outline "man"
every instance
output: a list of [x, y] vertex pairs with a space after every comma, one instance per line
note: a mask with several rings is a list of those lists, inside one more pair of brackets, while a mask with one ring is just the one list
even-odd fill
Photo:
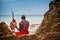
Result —
[[21, 32], [19, 34], [19, 32], [15, 34], [20, 35], [29, 34], [28, 27], [29, 29], [29, 23], [26, 19], [25, 15], [22, 15], [21, 18], [22, 20], [19, 24], [19, 29], [17, 29]]

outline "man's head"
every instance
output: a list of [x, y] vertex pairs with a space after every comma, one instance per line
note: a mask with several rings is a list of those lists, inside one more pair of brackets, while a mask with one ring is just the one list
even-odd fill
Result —
[[22, 14], [21, 19], [26, 19], [25, 15], [23, 15]]

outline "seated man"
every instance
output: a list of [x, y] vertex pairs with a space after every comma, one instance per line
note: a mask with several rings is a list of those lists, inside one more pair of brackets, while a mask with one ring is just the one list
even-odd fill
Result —
[[23, 20], [19, 23], [19, 29], [17, 29], [21, 32], [19, 33], [16, 32], [16, 35], [20, 35], [29, 34], [28, 27], [29, 29], [29, 23], [26, 19], [25, 15], [22, 15], [21, 19]]

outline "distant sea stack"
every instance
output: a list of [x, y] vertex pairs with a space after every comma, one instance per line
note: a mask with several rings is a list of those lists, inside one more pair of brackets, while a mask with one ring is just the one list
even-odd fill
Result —
[[38, 39], [45, 40], [60, 40], [60, 0], [52, 0], [49, 5], [49, 10], [44, 14], [44, 18], [39, 28], [36, 32], [38, 36]]

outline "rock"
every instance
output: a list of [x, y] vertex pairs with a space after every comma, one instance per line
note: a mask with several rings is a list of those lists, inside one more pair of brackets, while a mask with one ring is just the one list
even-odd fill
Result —
[[1, 22], [0, 25], [0, 37], [3, 36], [9, 35], [13, 33], [9, 30], [9, 29], [7, 24], [5, 22]]
[[60, 23], [56, 23], [58, 24], [52, 26], [51, 32], [60, 32]]
[[17, 37], [12, 34], [14, 33], [10, 31], [7, 24], [5, 22], [1, 22], [0, 25], [0, 40], [17, 40]]
[[4, 37], [0, 37], [0, 40], [19, 40], [19, 38], [15, 36], [6, 36]]
[[[60, 1], [58, 0], [54, 0], [50, 2], [52, 3], [49, 4], [49, 10], [44, 14], [44, 18], [39, 28], [39, 30], [38, 28], [36, 33], [40, 40], [60, 40], [60, 10], [59, 12], [60, 8]], [[40, 36], [40, 37], [39, 38], [39, 36]]]
[[42, 40], [60, 40], [60, 33], [49, 33], [47, 34], [40, 39]]

